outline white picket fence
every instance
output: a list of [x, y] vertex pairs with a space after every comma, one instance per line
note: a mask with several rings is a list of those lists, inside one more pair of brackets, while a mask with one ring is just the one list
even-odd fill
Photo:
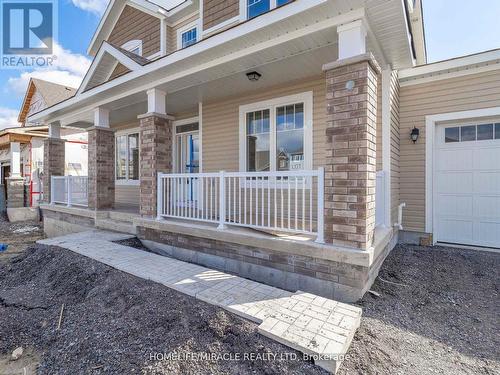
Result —
[[304, 171], [262, 172], [232, 172], [177, 174], [158, 174], [158, 218], [166, 217], [217, 223], [219, 228], [223, 229], [228, 225], [239, 226], [264, 230], [309, 234], [316, 235], [318, 242], [323, 243], [324, 212], [324, 170], [321, 168], [316, 170]]
[[50, 196], [52, 205], [53, 204], [57, 203], [69, 206], [79, 206], [88, 207], [88, 176], [51, 176], [51, 192]]

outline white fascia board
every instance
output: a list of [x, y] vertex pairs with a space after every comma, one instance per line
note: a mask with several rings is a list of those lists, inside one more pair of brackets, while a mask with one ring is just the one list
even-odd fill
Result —
[[142, 65], [140, 65], [130, 58], [117, 50], [108, 43], [104, 42], [101, 47], [97, 55], [93, 61], [82, 82], [78, 90], [76, 95], [81, 94], [86, 88], [94, 73], [103, 57], [105, 53], [112, 55], [117, 61], [127, 67], [129, 70], [134, 71], [140, 69]]
[[[231, 41], [241, 36], [249, 34], [265, 25], [267, 26], [280, 21], [284, 18], [289, 17], [329, 1], [327, 0], [312, 0], [293, 3], [233, 28], [204, 40], [188, 48], [180, 50], [150, 63], [137, 70], [118, 77], [113, 80], [82, 93], [31, 116], [30, 121], [43, 120], [55, 112], [65, 109], [81, 101], [127, 82], [140, 78], [180, 61], [185, 60], [217, 46]], [[195, 67], [172, 74], [167, 74], [153, 83], [147, 83], [116, 95], [93, 105], [101, 105], [151, 88], [192, 74], [236, 59], [250, 55], [264, 49], [319, 31], [358, 19], [363, 18], [365, 14], [364, 7], [339, 15], [335, 16], [280, 36], [217, 58]], [[83, 112], [86, 110], [81, 108], [78, 112]]]
[[453, 59], [429, 64], [412, 68], [400, 70], [399, 73], [399, 79], [401, 80], [423, 76], [430, 74], [442, 73], [454, 69], [464, 68], [470, 65], [481, 64], [500, 59], [500, 49], [495, 50], [473, 55]]

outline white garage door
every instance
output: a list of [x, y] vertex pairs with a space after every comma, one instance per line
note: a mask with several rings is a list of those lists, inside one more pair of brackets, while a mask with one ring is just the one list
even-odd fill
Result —
[[433, 199], [434, 223], [434, 235], [437, 241], [444, 242], [500, 248], [500, 122], [498, 123], [436, 126], [436, 147], [434, 167], [434, 195]]

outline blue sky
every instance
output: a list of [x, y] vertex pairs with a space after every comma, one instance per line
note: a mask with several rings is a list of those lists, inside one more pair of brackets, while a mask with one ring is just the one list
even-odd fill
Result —
[[[98, 24], [100, 16], [106, 7], [108, 0], [58, 0], [59, 15], [58, 19], [59, 33], [58, 44], [55, 51], [58, 57], [57, 66], [47, 71], [23, 72], [16, 70], [0, 70], [0, 129], [16, 125], [17, 114], [30, 76], [37, 77], [68, 85], [77, 86], [89, 65], [91, 60], [85, 53], [90, 40]], [[500, 47], [500, 0], [423, 0], [428, 60], [432, 62]]]

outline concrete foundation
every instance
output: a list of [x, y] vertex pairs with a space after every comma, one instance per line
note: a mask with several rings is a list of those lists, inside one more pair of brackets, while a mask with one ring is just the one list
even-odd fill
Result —
[[17, 208], [7, 208], [7, 215], [10, 222], [36, 221], [40, 221], [40, 212], [38, 208], [24, 207], [19, 207]]

